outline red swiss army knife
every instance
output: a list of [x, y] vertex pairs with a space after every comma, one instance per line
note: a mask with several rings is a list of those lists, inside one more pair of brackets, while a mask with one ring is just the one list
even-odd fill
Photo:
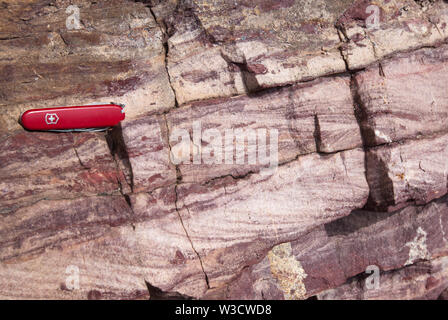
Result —
[[108, 104], [98, 104], [78, 106], [59, 107], [27, 110], [20, 116], [20, 122], [27, 130], [52, 131], [62, 132], [79, 131], [101, 131], [106, 130], [110, 127], [117, 125], [120, 121], [125, 119], [124, 105], [120, 104], [110, 103]]

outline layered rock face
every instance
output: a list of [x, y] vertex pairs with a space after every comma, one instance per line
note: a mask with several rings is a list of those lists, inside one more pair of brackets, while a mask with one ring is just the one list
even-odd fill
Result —
[[[0, 5], [0, 147], [0, 298], [122, 299], [175, 298], [240, 299], [445, 299], [448, 283], [448, 4], [444, 1], [383, 0], [379, 1], [238, 0], [48, 1], [8, 1]], [[125, 103], [126, 121], [105, 133], [26, 132], [17, 121], [22, 111], [35, 107], [86, 104], [99, 101]]]

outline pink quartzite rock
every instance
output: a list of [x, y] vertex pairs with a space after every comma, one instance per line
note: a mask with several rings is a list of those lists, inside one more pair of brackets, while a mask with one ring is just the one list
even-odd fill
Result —
[[[125, 299], [148, 298], [146, 282], [164, 291], [171, 291], [193, 296], [197, 296], [206, 290], [206, 282], [199, 262], [186, 235], [175, 209], [175, 196], [173, 188], [160, 189], [150, 194], [134, 194], [130, 199], [133, 208], [132, 212], [123, 197], [106, 197], [84, 198], [73, 200], [45, 200], [25, 209], [18, 210], [15, 214], [2, 218], [2, 227], [0, 231], [2, 263], [0, 269], [0, 297], [66, 299], [70, 298], [87, 299]], [[74, 290], [72, 279], [74, 269], [79, 276], [79, 287]]]
[[205, 0], [179, 1], [177, 8], [163, 3], [155, 7], [154, 12], [168, 27], [169, 41], [168, 67], [173, 87], [180, 104], [197, 100], [241, 94], [262, 88], [279, 86], [328, 74], [345, 71], [345, 65], [339, 51], [340, 40], [334, 24], [339, 16], [354, 0], [347, 0], [335, 2], [320, 1], [306, 2], [295, 0], [282, 1], [274, 3], [267, 1], [242, 1], [238, 2], [224, 1], [213, 2]]
[[[446, 231], [448, 230], [448, 198], [444, 197], [423, 207], [408, 207], [392, 214], [388, 213], [357, 211], [348, 216], [336, 221], [323, 225], [304, 235], [289, 244], [290, 250], [290, 257], [284, 257], [283, 261], [290, 265], [297, 264], [303, 271], [303, 276], [295, 280], [300, 282], [304, 289], [301, 298], [312, 296], [325, 290], [343, 285], [347, 279], [364, 274], [368, 266], [375, 264], [383, 273], [402, 268], [420, 261], [445, 256], [448, 252], [448, 240]], [[285, 289], [294, 287], [294, 270], [290, 269], [289, 284], [282, 287], [281, 278], [275, 274], [274, 260], [269, 254], [261, 262], [245, 269], [237, 279], [228, 286], [217, 290], [210, 290], [209, 297], [232, 299], [284, 299], [289, 293]]]
[[2, 262], [15, 262], [37, 256], [49, 249], [59, 249], [101, 237], [110, 229], [130, 222], [131, 218], [131, 210], [122, 196], [97, 196], [89, 198], [81, 198], [70, 200], [42, 200], [25, 208], [20, 209], [9, 215], [2, 217], [1, 222], [0, 236], [2, 248], [0, 258]]
[[411, 141], [401, 144], [397, 143], [378, 147], [369, 150], [366, 155], [367, 177], [370, 189], [369, 207], [392, 210], [410, 203], [423, 204], [447, 194], [448, 178], [448, 134], [436, 137]]
[[356, 149], [327, 156], [314, 154], [301, 157], [297, 160], [282, 166], [271, 176], [253, 175], [236, 181], [232, 178], [217, 180], [206, 185], [188, 184], [180, 184], [177, 191], [179, 212], [191, 240], [202, 259], [211, 287], [218, 287], [233, 277], [250, 261], [256, 260], [257, 256], [276, 244], [289, 241], [318, 225], [348, 215], [350, 211], [363, 204], [367, 200], [368, 190], [364, 174], [364, 153], [360, 150]]
[[[258, 299], [446, 298], [448, 245], [447, 238], [448, 125], [447, 70], [448, 2], [440, 0], [325, 1], [321, 0], [173, 0], [23, 1], [9, 0], [0, 4], [0, 298], [37, 299], [253, 298]], [[126, 119], [113, 129], [100, 133], [25, 132], [17, 121], [22, 111], [31, 108], [109, 102], [126, 103]], [[261, 162], [263, 146], [248, 139], [247, 143], [220, 141], [229, 129], [265, 133], [268, 161], [278, 150], [278, 163]], [[225, 146], [259, 151], [255, 163], [232, 152], [226, 164], [205, 162]], [[374, 265], [381, 270], [381, 288], [365, 291], [366, 267]], [[80, 8], [80, 28], [68, 28], [69, 4]], [[187, 161], [199, 156], [200, 163], [188, 164], [173, 160], [185, 151]], [[377, 7], [380, 24], [373, 29], [367, 23]], [[201, 125], [199, 140], [194, 133], [197, 123]]]
[[165, 119], [161, 116], [152, 116], [150, 117], [144, 117], [137, 120], [129, 121], [124, 124], [122, 128], [122, 137], [127, 158], [128, 157], [132, 173], [132, 183], [134, 192], [151, 191], [157, 188], [175, 183], [176, 179], [176, 171], [175, 166], [170, 162]]
[[0, 147], [2, 151], [0, 158], [0, 211], [4, 214], [9, 213], [19, 208], [36, 202], [43, 199], [75, 198], [82, 196], [92, 196], [104, 194], [113, 195], [119, 195], [119, 181], [124, 180], [111, 155], [104, 136], [100, 134], [91, 133], [75, 134], [68, 133], [56, 134], [52, 133], [16, 131], [8, 137], [0, 141]]
[[[165, 33], [169, 36], [168, 68], [174, 90], [180, 104], [198, 100], [243, 94], [268, 87], [282, 86], [299, 81], [305, 81], [321, 76], [343, 72], [347, 69], [360, 69], [397, 52], [404, 52], [427, 46], [440, 44], [447, 39], [448, 33], [446, 13], [448, 9], [448, 4], [440, 0], [424, 4], [411, 0], [383, 0], [372, 2], [367, 0], [319, 1], [290, 0], [286, 1], [237, 1], [180, 0], [163, 2], [154, 7], [153, 11], [159, 23], [165, 26]], [[370, 21], [377, 21], [378, 25], [371, 27]], [[372, 15], [377, 12], [378, 19], [372, 20]]]
[[[235, 177], [259, 170], [270, 166], [258, 158], [254, 164], [249, 164], [248, 151], [260, 152], [260, 141], [255, 138], [252, 140], [248, 138], [250, 129], [255, 134], [258, 129], [266, 130], [266, 137], [262, 136], [269, 156], [270, 148], [275, 142], [270, 133], [274, 130], [278, 132], [278, 160], [280, 164], [290, 161], [301, 155], [317, 152], [330, 153], [360, 147], [362, 142], [354, 112], [348, 77], [328, 78], [277, 90], [271, 90], [262, 94], [197, 103], [183, 107], [168, 114], [167, 119], [170, 135], [172, 136], [171, 149], [176, 159], [184, 160], [179, 166], [183, 182], [205, 182], [219, 176], [231, 175]], [[210, 152], [207, 146], [212, 140], [201, 139], [205, 131], [210, 129], [219, 131], [217, 148], [221, 155], [221, 160], [211, 157], [212, 164], [207, 163]], [[244, 163], [237, 163], [235, 144], [240, 139], [246, 143]], [[187, 139], [183, 140], [181, 130], [189, 131]], [[230, 156], [230, 163], [227, 162], [227, 152]], [[193, 137], [199, 133], [199, 140]], [[196, 144], [200, 143], [201, 150]]]
[[448, 34], [445, 23], [447, 18], [448, 3], [441, 1], [429, 1], [425, 3], [412, 0], [382, 0], [378, 1], [358, 0], [340, 17], [336, 25], [344, 42], [342, 53], [349, 69], [359, 69], [394, 53], [410, 51], [410, 50], [433, 45], [446, 41]]
[[436, 49], [423, 49], [410, 54], [403, 54], [382, 62], [380, 68], [373, 66], [365, 71], [358, 73], [355, 77], [358, 90], [360, 107], [362, 110], [361, 123], [367, 145], [374, 145], [416, 137], [442, 131], [446, 132], [448, 127], [448, 93], [445, 86], [448, 81], [448, 46], [442, 46]]
[[448, 258], [445, 256], [426, 262], [421, 262], [402, 269], [399, 269], [381, 276], [381, 284], [379, 289], [366, 290], [364, 286], [364, 280], [353, 279], [349, 283], [335, 289], [329, 290], [318, 295], [317, 299], [328, 300], [349, 300], [358, 299], [381, 300], [413, 300], [436, 299], [441, 295], [442, 291], [448, 287], [448, 283], [447, 279], [448, 273]]

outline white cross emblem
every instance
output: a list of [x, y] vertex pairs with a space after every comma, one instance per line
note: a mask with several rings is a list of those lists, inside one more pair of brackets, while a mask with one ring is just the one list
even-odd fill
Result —
[[58, 124], [57, 123], [59, 119], [60, 118], [56, 115], [58, 114], [52, 113], [47, 113], [45, 116], [45, 120], [48, 125], [54, 124]]

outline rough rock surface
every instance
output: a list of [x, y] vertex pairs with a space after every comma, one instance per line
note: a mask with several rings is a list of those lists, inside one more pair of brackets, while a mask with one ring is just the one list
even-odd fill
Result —
[[[242, 176], [250, 172], [258, 171], [269, 166], [259, 161], [251, 166], [247, 161], [242, 165], [235, 160], [236, 151], [231, 158], [231, 164], [222, 163], [221, 165], [202, 163], [196, 164], [194, 160], [198, 153], [208, 153], [201, 144], [202, 150], [194, 145], [195, 140], [179, 141], [175, 130], [188, 130], [190, 137], [193, 137], [195, 124], [200, 124], [203, 129], [210, 128], [216, 129], [224, 133], [219, 145], [233, 149], [235, 141], [224, 136], [227, 130], [233, 130], [235, 136], [248, 139], [245, 132], [249, 130], [274, 129], [278, 130], [278, 164], [286, 163], [295, 159], [299, 156], [317, 152], [330, 153], [362, 147], [362, 140], [353, 107], [353, 100], [350, 89], [350, 77], [338, 77], [329, 79], [323, 79], [280, 89], [275, 89], [256, 95], [235, 97], [218, 101], [213, 100], [184, 106], [169, 113], [166, 117], [171, 138], [171, 151], [181, 158], [183, 154], [191, 154], [191, 160], [186, 164], [182, 162], [179, 167], [183, 182], [206, 182], [216, 177], [228, 175]], [[246, 140], [248, 153], [253, 147], [257, 152], [258, 140]], [[331, 92], [332, 96], [322, 102], [322, 92]], [[235, 130], [242, 129], [240, 134]]]
[[[306, 298], [328, 289], [342, 286], [349, 279], [361, 275], [357, 281], [362, 284], [362, 275], [368, 266], [375, 265], [386, 274], [397, 269], [405, 269], [422, 260], [429, 260], [448, 255], [448, 240], [445, 232], [448, 228], [447, 205], [447, 196], [421, 207], [410, 206], [393, 213], [358, 210], [346, 217], [320, 226], [294, 241], [279, 245], [289, 248], [289, 253], [280, 260], [288, 266], [300, 265], [301, 279], [293, 285], [301, 285], [304, 289], [300, 294], [300, 298]], [[290, 294], [289, 289], [293, 288], [291, 283], [286, 288], [279, 283], [279, 275], [272, 271], [278, 267], [275, 261], [268, 255], [259, 263], [244, 270], [237, 280], [213, 293], [215, 297], [238, 299], [283, 298]], [[298, 272], [288, 271], [288, 276], [293, 279]], [[394, 292], [389, 292], [387, 298], [393, 296]], [[278, 249], [273, 249], [273, 255], [277, 254]], [[395, 296], [404, 299], [410, 298], [405, 296]], [[447, 278], [441, 278], [446, 284]]]
[[[321, 0], [164, 0], [143, 1], [31, 0], [0, 3], [0, 197], [0, 298], [127, 299], [167, 298], [298, 299], [446, 299], [448, 287], [448, 75], [448, 5], [446, 1], [381, 0], [373, 2], [362, 0], [325, 1]], [[24, 131], [17, 120], [21, 112], [32, 107], [85, 104], [100, 101], [126, 103], [126, 121], [105, 133], [64, 133]], [[80, 14], [79, 29], [68, 29], [66, 22], [73, 11], [66, 11], [69, 5], [77, 5]], [[368, 288], [369, 270], [378, 270], [380, 287]]]
[[445, 45], [435, 49], [422, 49], [410, 54], [400, 54], [393, 58], [382, 61], [380, 65], [376, 65], [356, 74], [355, 79], [355, 85], [357, 89], [357, 100], [361, 105], [363, 112], [360, 116], [361, 125], [367, 145], [371, 146], [424, 136], [439, 132], [446, 132], [448, 127], [447, 119], [446, 98], [446, 88], [445, 84], [448, 80], [448, 47]]

